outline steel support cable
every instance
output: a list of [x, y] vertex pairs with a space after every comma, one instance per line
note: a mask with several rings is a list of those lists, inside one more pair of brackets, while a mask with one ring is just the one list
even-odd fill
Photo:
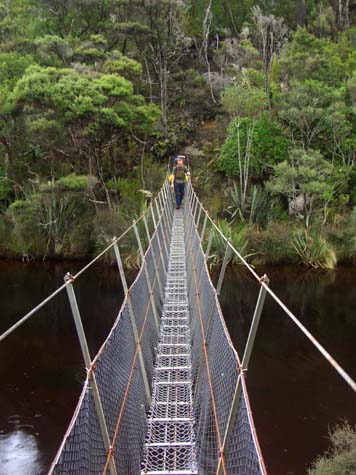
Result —
[[240, 375], [242, 387], [242, 391], [246, 406], [249, 423], [249, 425], [253, 432], [252, 436], [256, 450], [257, 455], [259, 462], [263, 474], [267, 474], [267, 471], [262, 454], [262, 451], [259, 442], [255, 425], [253, 420], [253, 416], [251, 408], [247, 389], [246, 384], [245, 376], [245, 372], [241, 369]]
[[[163, 244], [160, 247], [160, 253], [155, 262], [155, 274], [150, 294], [150, 298], [148, 302], [145, 310], [145, 314], [139, 338], [138, 344], [137, 344], [129, 376], [120, 410], [111, 445], [111, 450], [108, 452], [106, 462], [103, 471], [103, 475], [107, 475], [107, 470], [109, 466], [110, 460], [113, 455], [113, 448], [116, 442], [124, 410], [125, 410], [126, 401], [129, 393], [134, 372], [138, 355], [139, 349], [143, 336], [145, 329], [150, 308], [153, 304], [154, 300], [154, 291], [156, 284], [158, 280], [158, 274], [159, 266], [156, 266], [157, 261], [161, 259], [163, 248]], [[142, 264], [145, 265], [146, 261]]]
[[[213, 315], [214, 303], [218, 311], [228, 343], [234, 355], [236, 362], [236, 368], [238, 375], [236, 386], [237, 388], [241, 383], [243, 396], [246, 406], [248, 420], [250, 429], [252, 430], [251, 436], [254, 444], [259, 465], [261, 469], [261, 473], [266, 474], [267, 472], [264, 462], [261, 449], [258, 440], [256, 429], [254, 422], [247, 391], [245, 379], [245, 371], [242, 367], [238, 354], [234, 347], [224, 321], [217, 293], [215, 288], [211, 280], [207, 267], [207, 260], [202, 245], [201, 238], [199, 244], [202, 253], [204, 257], [204, 264], [211, 287], [214, 291], [215, 298], [210, 311], [208, 320], [207, 329], [206, 342], [208, 341], [214, 314]], [[204, 355], [202, 354], [200, 358], [197, 380], [196, 385], [199, 384], [201, 369], [203, 363]], [[198, 223], [194, 222], [192, 226], [199, 238], [198, 227]], [[225, 439], [222, 445], [221, 454], [225, 455], [227, 447], [225, 445]], [[221, 458], [221, 468], [224, 472], [224, 465], [225, 459]], [[200, 273], [199, 282], [199, 289], [202, 273], [203, 275], [203, 268]], [[190, 237], [190, 229], [188, 235]], [[191, 216], [193, 216], [191, 211]]]
[[222, 451], [222, 441], [219, 427], [219, 423], [215, 399], [213, 386], [212, 381], [206, 344], [206, 338], [201, 308], [196, 271], [196, 265], [191, 244], [192, 242], [191, 240], [190, 229], [188, 233], [188, 238], [190, 246], [189, 250], [191, 255], [191, 260], [193, 267], [194, 282], [196, 291], [196, 299], [198, 306], [198, 310], [201, 330], [203, 342], [202, 344], [205, 360], [207, 371], [209, 387], [211, 397], [214, 416], [214, 420], [218, 439], [219, 451], [219, 456], [221, 459], [222, 466], [224, 475], [228, 474], [227, 473], [225, 463], [224, 455]]
[[[98, 351], [94, 358], [92, 362], [92, 366], [96, 367], [95, 366], [98, 359], [103, 352], [118, 321], [120, 314], [117, 318], [112, 327], [109, 334]], [[155, 237], [156, 233], [158, 236], [158, 227], [161, 222], [161, 217], [157, 224], [157, 226], [149, 242], [147, 249], [145, 253], [145, 258]], [[159, 247], [159, 258], [155, 258], [154, 263], [156, 264], [158, 260], [162, 259], [163, 251], [163, 247], [162, 243]], [[138, 280], [140, 276], [140, 271], [136, 277], [133, 283], [132, 283], [128, 292], [130, 292], [130, 290]], [[161, 267], [161, 264], [157, 265], [159, 266], [154, 266], [156, 272], [160, 272], [159, 271]], [[124, 307], [127, 301], [127, 294], [121, 306]]]
[[[75, 280], [89, 268], [106, 253], [114, 246], [114, 244], [118, 243], [132, 230], [134, 226], [138, 224], [149, 211], [153, 204], [153, 202], [148, 209], [136, 220], [118, 237], [108, 246], [91, 261], [81, 269], [74, 275], [73, 275], [71, 280], [63, 284], [52, 293], [35, 307], [4, 332], [0, 336], [0, 342], [1, 342], [12, 333], [32, 316], [36, 313]], [[154, 203], [157, 199], [155, 197]]]
[[[199, 200], [197, 196], [196, 197], [197, 201], [213, 227], [219, 234], [226, 244], [231, 250], [241, 261], [254, 277], [258, 281], [259, 285], [263, 286], [276, 303], [282, 308], [289, 318], [293, 321], [309, 340], [324, 357], [328, 361], [354, 392], [356, 392], [356, 383], [341, 366], [307, 329], [293, 313], [288, 308], [272, 290], [262, 281], [262, 277], [259, 276], [252, 267], [235, 248], [222, 232], [211, 217], [209, 215], [207, 211]], [[194, 191], [192, 192], [196, 195]]]
[[[97, 362], [99, 358], [104, 352], [106, 346], [120, 321], [121, 315], [120, 312], [109, 334], [96, 355], [87, 371], [87, 376], [78, 402], [70, 423], [64, 436], [62, 442], [54, 460], [52, 463], [51, 468], [49, 473], [53, 473], [54, 468], [58, 462], [65, 445], [70, 434], [74, 426], [81, 408], [82, 403], [84, 399], [88, 385], [89, 378], [90, 372], [95, 371]], [[145, 255], [146, 256], [149, 251], [152, 242], [158, 234], [158, 226], [161, 224], [162, 214], [160, 214], [158, 219], [158, 223], [155, 228], [154, 232], [149, 242]], [[162, 258], [163, 247], [161, 243], [159, 246], [159, 257], [155, 259], [156, 264]], [[127, 294], [121, 307], [123, 308], [126, 304], [127, 298]], [[161, 265], [155, 266], [158, 273], [159, 273]], [[140, 276], [140, 272], [132, 285], [133, 286]]]

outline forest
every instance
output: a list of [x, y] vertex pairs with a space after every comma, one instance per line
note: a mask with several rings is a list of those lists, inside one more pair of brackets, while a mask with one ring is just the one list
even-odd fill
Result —
[[[159, 187], [177, 152], [189, 156], [193, 185], [221, 228], [252, 264], [299, 264], [316, 269], [356, 263], [356, 9], [353, 0], [294, 0], [276, 1], [184, 0], [0, 0], [0, 256], [25, 260], [57, 258], [89, 258], [111, 242], [145, 207]], [[219, 263], [224, 251], [217, 237], [214, 241], [211, 265]], [[126, 264], [131, 267], [138, 261], [132, 246], [127, 242]]]

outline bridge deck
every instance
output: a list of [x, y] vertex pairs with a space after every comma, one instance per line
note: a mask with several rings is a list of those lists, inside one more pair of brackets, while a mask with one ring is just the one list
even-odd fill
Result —
[[192, 400], [191, 360], [190, 327], [187, 286], [184, 234], [183, 210], [177, 210], [174, 215], [167, 280], [165, 292], [165, 300], [162, 314], [159, 343], [157, 349], [156, 362], [152, 384], [152, 402], [148, 416], [146, 440], [144, 458], [142, 465], [142, 474], [160, 475], [168, 473], [192, 475], [197, 473], [196, 466], [195, 446], [193, 425], [194, 419]]

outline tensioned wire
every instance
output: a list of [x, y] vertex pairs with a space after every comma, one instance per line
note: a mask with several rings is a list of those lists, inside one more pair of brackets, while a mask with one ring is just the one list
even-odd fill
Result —
[[282, 309], [286, 314], [297, 326], [338, 373], [355, 393], [356, 391], [356, 383], [341, 366], [308, 330], [292, 312], [270, 288], [256, 272], [243, 256], [239, 253], [226, 236], [221, 231], [202, 204], [191, 186], [192, 200], [196, 200], [197, 204], [210, 222], [215, 231], [216, 231], [231, 250], [240, 260], [258, 282]]
[[[113, 239], [113, 241], [101, 252], [86, 265], [75, 274], [76, 275], [71, 276], [71, 279], [63, 284], [59, 287], [52, 293], [35, 307], [4, 332], [0, 336], [0, 342], [2, 341], [12, 333], [49, 302], [69, 285], [73, 283], [76, 279], [88, 269], [103, 256], [116, 244], [120, 242], [136, 225], [140, 223], [144, 216], [149, 215], [152, 207], [153, 210], [153, 205], [158, 202], [158, 197], [156, 197], [148, 208], [142, 213], [140, 217], [133, 221], [133, 223], [118, 237]], [[164, 210], [162, 210], [158, 220], [160, 220]], [[161, 194], [163, 187], [162, 187], [159, 194]]]

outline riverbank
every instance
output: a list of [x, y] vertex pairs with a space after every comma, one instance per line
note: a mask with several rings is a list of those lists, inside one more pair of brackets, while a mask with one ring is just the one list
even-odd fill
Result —
[[[226, 237], [230, 237], [233, 245], [249, 263], [255, 266], [264, 265], [280, 266], [295, 265], [312, 269], [333, 269], [341, 266], [354, 266], [356, 262], [356, 212], [342, 217], [336, 225], [327, 225], [314, 227], [307, 229], [301, 224], [287, 217], [283, 219], [271, 221], [264, 227], [255, 224], [230, 222], [226, 219], [217, 219], [217, 225]], [[38, 230], [39, 224], [34, 220], [29, 220], [23, 227], [7, 223], [7, 229], [0, 233], [0, 259], [27, 262], [88, 262], [111, 243], [112, 236], [119, 235], [124, 231], [127, 220], [120, 216], [120, 210], [111, 216], [105, 211], [98, 211], [85, 226], [72, 224], [73, 234], [69, 232], [65, 240], [51, 242], [51, 238], [45, 235], [31, 232], [33, 228]], [[129, 269], [139, 268], [139, 258], [135, 236], [133, 235], [126, 236], [121, 245], [125, 266]], [[217, 233], [213, 237], [208, 265], [212, 268], [219, 266], [224, 258], [225, 244]], [[100, 262], [106, 265], [115, 265], [116, 261], [113, 252], [108, 252]], [[232, 261], [233, 265], [239, 265], [239, 257], [233, 256]], [[83, 217], [78, 217], [78, 223], [82, 222]], [[103, 227], [96, 227], [99, 221]]]

